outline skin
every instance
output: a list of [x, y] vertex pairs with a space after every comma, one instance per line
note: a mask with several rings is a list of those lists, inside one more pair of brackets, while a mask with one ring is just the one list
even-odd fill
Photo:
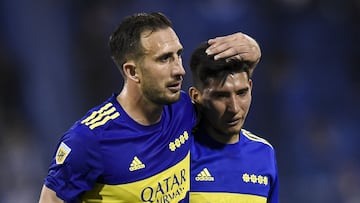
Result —
[[[183, 77], [185, 73], [182, 63], [181, 55], [183, 48], [175, 32], [171, 28], [167, 28], [154, 32], [144, 32], [141, 37], [141, 42], [145, 51], [144, 57], [140, 61], [130, 60], [123, 65], [123, 69], [127, 78], [123, 89], [117, 97], [117, 101], [122, 105], [125, 110], [134, 120], [143, 125], [150, 125], [159, 121], [161, 117], [163, 105], [170, 104], [178, 101], [180, 97], [180, 93]], [[39, 203], [60, 203], [65, 202], [56, 196], [55, 192], [43, 185]]]
[[[173, 103], [179, 99], [181, 86], [185, 71], [182, 64], [181, 55], [183, 48], [176, 34], [173, 29], [168, 28], [151, 33], [149, 32], [144, 32], [141, 38], [142, 45], [145, 50], [145, 56], [140, 61], [131, 60], [127, 61], [122, 67], [125, 73], [124, 86], [117, 98], [117, 100], [131, 117], [140, 124], [149, 125], [156, 123], [161, 119], [162, 109], [163, 105]], [[216, 58], [222, 58], [233, 57], [247, 61], [253, 61], [254, 68], [260, 58], [260, 50], [258, 45], [254, 40], [250, 40], [240, 32], [226, 37], [220, 37], [208, 40], [211, 45], [208, 50], [208, 54], [215, 54]], [[44, 185], [40, 195], [39, 203], [64, 203], [64, 201], [57, 197], [55, 192]]]
[[152, 33], [148, 32], [144, 33], [141, 38], [142, 45], [145, 51], [144, 57], [139, 61], [130, 60], [122, 66], [127, 78], [123, 91], [117, 96], [117, 99], [124, 108], [127, 113], [137, 122], [144, 125], [150, 125], [156, 123], [161, 119], [162, 109], [163, 105], [174, 103], [179, 100], [182, 82], [185, 71], [182, 64], [181, 55], [183, 48], [176, 34], [171, 28], [167, 28]]
[[39, 203], [64, 203], [66, 202], [61, 199], [57, 197], [55, 192], [44, 185], [43, 186], [40, 197]]
[[207, 55], [214, 55], [215, 60], [222, 58], [226, 58], [227, 60], [234, 59], [242, 61], [248, 61], [250, 66], [249, 73], [251, 77], [256, 66], [259, 62], [261, 57], [261, 51], [259, 46], [255, 40], [249, 36], [243, 33], [239, 32], [230, 35], [219, 37], [214, 38], [208, 40], [208, 44], [210, 45], [206, 51]]
[[189, 93], [192, 99], [200, 108], [205, 128], [211, 137], [221, 143], [228, 144], [232, 144], [239, 141], [239, 133], [244, 123], [251, 104], [251, 97], [252, 81], [250, 80], [245, 72], [236, 72], [238, 73], [229, 74], [223, 84], [218, 80], [210, 79], [209, 85], [201, 90], [192, 87], [189, 89]]

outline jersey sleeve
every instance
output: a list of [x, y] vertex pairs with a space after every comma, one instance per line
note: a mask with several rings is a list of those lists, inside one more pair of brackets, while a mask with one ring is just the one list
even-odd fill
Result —
[[73, 202], [78, 202], [82, 192], [91, 189], [99, 177], [103, 170], [101, 153], [98, 141], [95, 139], [95, 135], [88, 131], [78, 131], [73, 130], [64, 135], [60, 140], [50, 166], [48, 174], [45, 180], [45, 185], [56, 192], [57, 196], [68, 203]]

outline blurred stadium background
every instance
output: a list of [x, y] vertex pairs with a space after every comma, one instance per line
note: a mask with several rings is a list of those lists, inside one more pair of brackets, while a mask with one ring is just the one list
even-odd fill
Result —
[[[185, 48], [183, 59], [184, 65], [187, 69], [191, 51], [201, 42], [210, 38], [240, 31], [248, 34], [258, 41], [262, 49], [262, 59], [255, 72], [254, 78], [253, 103], [246, 124], [248, 130], [269, 140], [276, 147], [280, 179], [280, 197], [282, 203], [360, 203], [360, 135], [360, 78], [360, 0], [215, 0], [151, 1], [145, 0], [97, 1], [93, 0], [63, 1], [41, 0], [1, 0], [0, 5], [0, 159], [1, 166], [0, 180], [0, 203], [18, 203], [37, 202], [44, 177], [58, 138], [79, 118], [89, 109], [119, 90], [122, 84], [121, 77], [110, 57], [107, 45], [108, 37], [122, 18], [135, 12], [161, 11], [173, 21], [174, 27]], [[187, 78], [183, 87], [186, 91], [190, 84], [191, 72], [187, 71]]]

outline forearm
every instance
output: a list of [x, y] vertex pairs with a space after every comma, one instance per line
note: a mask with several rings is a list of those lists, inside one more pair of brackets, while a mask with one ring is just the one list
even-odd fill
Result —
[[66, 203], [63, 200], [58, 197], [57, 197], [55, 192], [44, 185], [41, 192], [39, 203]]

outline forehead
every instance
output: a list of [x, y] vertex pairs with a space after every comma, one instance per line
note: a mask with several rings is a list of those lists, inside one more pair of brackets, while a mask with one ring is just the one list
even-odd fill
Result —
[[222, 77], [214, 78], [209, 78], [205, 90], [212, 92], [213, 91], [219, 91], [236, 90], [240, 89], [245, 88], [249, 85], [249, 80], [246, 72], [236, 72], [226, 75], [223, 79]]
[[172, 28], [167, 28], [165, 29], [161, 29], [154, 32], [149, 31], [145, 31], [141, 36], [141, 42], [145, 52], [145, 54], [158, 55], [169, 52], [176, 52], [180, 49], [182, 49], [182, 46], [180, 42], [178, 37], [175, 32]]

